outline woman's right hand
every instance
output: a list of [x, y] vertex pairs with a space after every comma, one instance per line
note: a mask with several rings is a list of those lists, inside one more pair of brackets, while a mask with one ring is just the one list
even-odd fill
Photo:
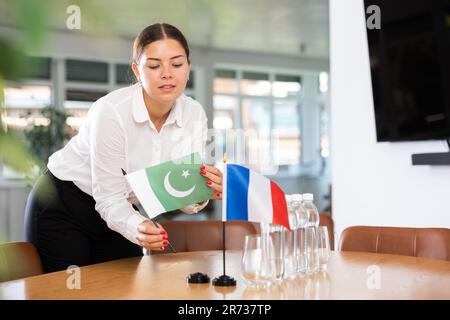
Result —
[[161, 226], [157, 227], [151, 221], [147, 220], [138, 225], [138, 233], [136, 237], [138, 241], [139, 245], [148, 250], [153, 250], [160, 251], [164, 250], [164, 247], [168, 245], [168, 237], [167, 233]]

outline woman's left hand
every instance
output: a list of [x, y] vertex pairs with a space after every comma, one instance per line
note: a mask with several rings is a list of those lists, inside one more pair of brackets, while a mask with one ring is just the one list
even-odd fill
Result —
[[213, 193], [213, 198], [217, 200], [221, 200], [222, 198], [222, 174], [220, 170], [212, 166], [204, 165], [203, 164], [200, 168], [200, 172], [203, 176], [207, 178], [207, 184], [211, 189]]

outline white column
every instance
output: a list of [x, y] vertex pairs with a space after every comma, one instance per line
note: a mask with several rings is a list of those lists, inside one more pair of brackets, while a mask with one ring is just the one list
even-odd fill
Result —
[[303, 96], [300, 110], [301, 110], [301, 161], [301, 170], [303, 174], [310, 175], [316, 175], [320, 169], [320, 118], [319, 119], [320, 111], [318, 105], [318, 74], [313, 73], [311, 74], [308, 73], [303, 76], [302, 81], [302, 86]]

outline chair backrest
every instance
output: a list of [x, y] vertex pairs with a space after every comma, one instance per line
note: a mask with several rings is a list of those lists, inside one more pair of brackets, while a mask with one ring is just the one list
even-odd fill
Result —
[[353, 226], [345, 229], [341, 234], [339, 249], [343, 251], [357, 251], [403, 255], [444, 260], [450, 260], [450, 229], [440, 228], [412, 228], [390, 227], [358, 226]]
[[31, 243], [23, 242], [14, 242], [12, 243], [0, 244], [0, 282], [13, 280], [41, 274], [43, 273], [42, 264], [38, 253], [35, 247]]
[[[177, 252], [184, 252], [210, 250], [218, 250], [222, 249], [222, 221], [215, 220], [199, 221], [163, 221], [159, 222], [168, 233], [170, 242]], [[226, 221], [226, 249], [243, 249], [245, 236], [249, 234], [256, 234], [257, 231], [253, 223], [245, 221]], [[151, 251], [152, 254], [171, 252], [169, 247], [166, 247], [164, 251]]]

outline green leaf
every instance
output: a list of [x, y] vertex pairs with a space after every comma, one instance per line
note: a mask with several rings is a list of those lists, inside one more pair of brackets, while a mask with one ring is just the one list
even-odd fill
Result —
[[33, 159], [22, 143], [14, 136], [10, 133], [3, 130], [0, 133], [0, 158], [4, 164], [14, 169], [15, 170], [25, 174], [30, 175], [32, 172]]
[[0, 38], [0, 77], [10, 80], [19, 80], [23, 74], [26, 67], [26, 58], [24, 54], [20, 51], [16, 49], [12, 44]]
[[49, 8], [47, 1], [25, 0], [20, 0], [18, 4], [20, 15], [19, 20], [24, 27], [24, 42], [25, 51], [34, 50], [41, 45], [44, 39], [46, 31], [46, 22], [48, 18]]

